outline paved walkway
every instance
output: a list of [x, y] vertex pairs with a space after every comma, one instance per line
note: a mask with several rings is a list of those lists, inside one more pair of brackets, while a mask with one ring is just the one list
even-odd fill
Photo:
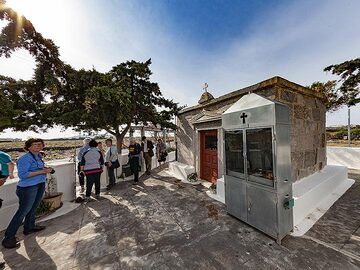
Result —
[[[155, 171], [152, 176], [146, 179], [138, 186], [134, 186], [129, 182], [123, 182], [117, 185], [115, 189], [104, 195], [100, 201], [94, 201], [83, 205], [67, 215], [43, 223], [48, 228], [34, 236], [21, 237], [21, 247], [16, 250], [2, 250], [8, 269], [120, 269], [325, 269], [360, 269], [360, 261], [323, 244], [304, 238], [286, 237], [280, 247], [274, 240], [227, 214], [223, 205], [210, 199], [205, 193], [205, 187], [188, 185], [168, 176], [164, 171]], [[310, 235], [316, 238], [315, 234]]]

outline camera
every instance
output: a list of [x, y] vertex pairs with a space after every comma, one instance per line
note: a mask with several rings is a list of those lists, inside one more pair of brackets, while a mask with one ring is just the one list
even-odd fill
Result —
[[50, 174], [54, 174], [55, 172], [56, 171], [52, 168], [50, 167], [46, 167], [44, 168], [51, 169]]

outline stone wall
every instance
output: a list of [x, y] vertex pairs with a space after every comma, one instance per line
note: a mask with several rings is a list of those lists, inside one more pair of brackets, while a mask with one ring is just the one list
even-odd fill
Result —
[[250, 87], [236, 91], [219, 98], [212, 100], [209, 104], [193, 106], [193, 108], [185, 109], [178, 117], [178, 161], [196, 167], [196, 162], [198, 155], [196, 128], [218, 128], [220, 120], [194, 125], [189, 122], [195, 116], [204, 110], [209, 111], [222, 110], [227, 108], [238, 100], [249, 91], [273, 100], [278, 101], [288, 106], [290, 110], [291, 128], [291, 157], [294, 181], [310, 175], [317, 171], [322, 169], [326, 164], [326, 158], [325, 119], [326, 109], [320, 94], [312, 92], [310, 89], [300, 86], [278, 77], [273, 78]]

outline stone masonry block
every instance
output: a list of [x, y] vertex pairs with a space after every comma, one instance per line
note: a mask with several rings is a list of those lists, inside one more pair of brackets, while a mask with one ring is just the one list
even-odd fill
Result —
[[306, 168], [309, 167], [314, 166], [316, 162], [316, 150], [314, 149], [312, 150], [306, 150], [305, 153], [305, 164], [304, 164]]
[[318, 163], [322, 162], [325, 163], [326, 159], [326, 148], [322, 148], [321, 147], [317, 148], [317, 158], [316, 162]]
[[311, 116], [310, 117], [310, 112], [307, 106], [299, 105], [294, 105], [294, 117], [297, 118], [302, 119], [309, 120]]
[[305, 154], [303, 151], [294, 151], [296, 152], [291, 152], [291, 159], [292, 167], [297, 168], [304, 168]]
[[321, 119], [321, 110], [316, 108], [312, 108], [312, 117], [314, 121], [320, 121]]
[[283, 89], [281, 89], [280, 92], [280, 100], [283, 101], [291, 103], [296, 103], [297, 101], [297, 95], [294, 93], [290, 91]]

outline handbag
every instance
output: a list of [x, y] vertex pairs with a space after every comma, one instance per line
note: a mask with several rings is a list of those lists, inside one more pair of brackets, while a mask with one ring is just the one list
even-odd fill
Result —
[[[116, 161], [111, 162], [111, 166], [110, 167], [111, 169], [115, 169], [120, 167], [120, 164], [118, 159], [114, 160]], [[110, 157], [111, 155], [111, 146], [110, 148]]]
[[117, 158], [116, 161], [112, 162], [110, 168], [115, 169], [120, 167], [120, 164]]

